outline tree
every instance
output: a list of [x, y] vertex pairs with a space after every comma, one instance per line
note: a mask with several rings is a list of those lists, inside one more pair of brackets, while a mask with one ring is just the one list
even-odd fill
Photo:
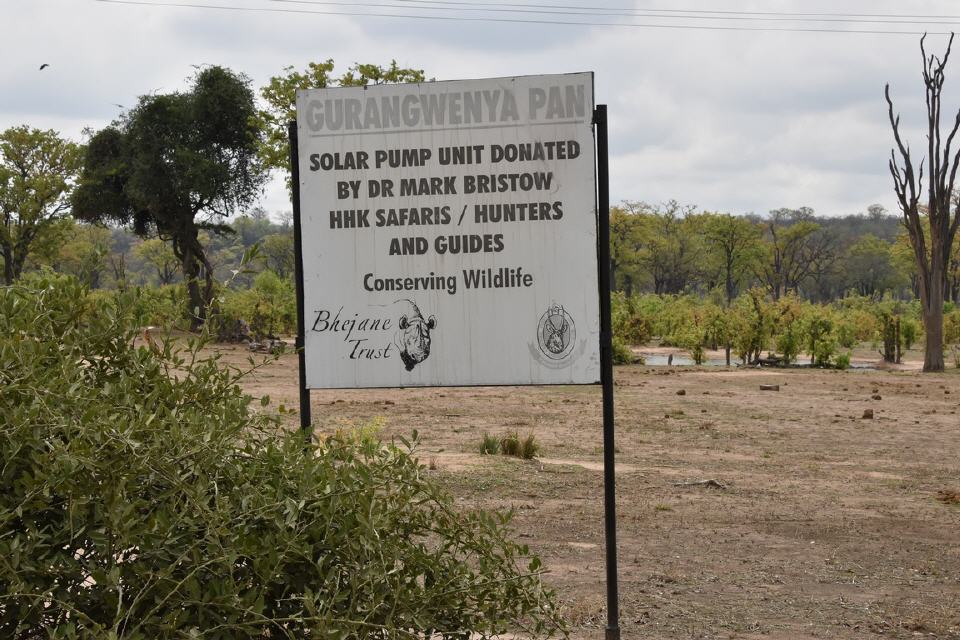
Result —
[[635, 287], [640, 288], [642, 277], [639, 268], [639, 254], [642, 249], [643, 238], [642, 221], [640, 217], [621, 207], [611, 207], [610, 216], [611, 258], [611, 276], [614, 286], [624, 291], [627, 297], [632, 296]]
[[814, 220], [813, 210], [805, 206], [795, 210], [781, 208], [771, 211], [765, 223], [766, 247], [766, 258], [757, 263], [756, 276], [767, 285], [774, 300], [779, 300], [784, 293], [798, 290], [802, 284], [812, 273], [815, 267], [825, 269], [825, 261], [832, 259], [835, 255], [832, 238], [829, 234], [822, 232], [820, 226]]
[[646, 203], [624, 203], [624, 208], [628, 213], [638, 216], [637, 264], [641, 273], [649, 274], [656, 294], [676, 294], [682, 292], [693, 283], [700, 270], [699, 260], [702, 254], [702, 243], [696, 221], [692, 215], [696, 209], [692, 206], [681, 206], [677, 201], [670, 201], [661, 206], [653, 206]]
[[267, 268], [273, 271], [282, 279], [286, 279], [292, 277], [294, 270], [294, 241], [292, 233], [288, 232], [270, 234], [264, 237], [261, 243], [260, 253]]
[[108, 257], [111, 253], [113, 241], [111, 231], [106, 227], [73, 223], [66, 241], [60, 244], [55, 266], [57, 271], [73, 275], [84, 284], [93, 289], [101, 287], [103, 276], [108, 267]]
[[743, 279], [749, 272], [757, 258], [760, 235], [759, 229], [749, 220], [729, 214], [716, 214], [708, 217], [705, 222], [705, 237], [709, 248], [716, 254], [720, 272], [720, 278], [723, 282], [726, 304], [729, 307], [737, 293], [737, 289]]
[[[951, 251], [960, 221], [960, 213], [953, 200], [955, 179], [960, 162], [960, 149], [951, 156], [951, 147], [960, 125], [960, 110], [957, 115], [952, 128], [944, 141], [941, 131], [941, 100], [946, 68], [954, 37], [952, 33], [945, 54], [942, 58], [925, 52], [925, 36], [921, 40], [927, 119], [928, 144], [926, 161], [929, 172], [925, 220], [920, 202], [923, 189], [923, 159], [916, 171], [910, 149], [903, 141], [899, 128], [900, 116], [895, 114], [888, 83], [885, 88], [889, 119], [896, 144], [889, 161], [889, 168], [918, 269], [919, 288], [926, 339], [923, 371], [944, 371], [943, 340], [943, 304], [947, 287]], [[924, 234], [925, 221], [929, 237]]]
[[69, 197], [80, 165], [81, 151], [78, 145], [61, 138], [55, 131], [34, 129], [24, 125], [7, 129], [0, 134], [0, 223], [0, 253], [2, 257], [4, 282], [9, 285], [20, 276], [35, 241], [69, 212]]
[[296, 118], [296, 90], [339, 86], [366, 86], [370, 84], [425, 82], [424, 70], [400, 68], [395, 60], [386, 68], [371, 64], [355, 64], [342, 76], [338, 78], [331, 75], [334, 69], [334, 61], [330, 59], [323, 62], [310, 62], [304, 71], [297, 71], [291, 66], [285, 67], [282, 75], [272, 77], [259, 93], [268, 106], [257, 113], [257, 122], [265, 134], [259, 149], [265, 167], [289, 172], [289, 161], [288, 123]]
[[157, 237], [144, 240], [133, 249], [134, 255], [155, 270], [160, 285], [172, 284], [178, 269], [178, 259], [168, 244]]
[[117, 122], [95, 134], [89, 142], [80, 183], [73, 195], [74, 214], [83, 220], [131, 223], [139, 236], [157, 235], [171, 243], [186, 281], [193, 329], [204, 323], [213, 295], [213, 268], [198, 237], [202, 229], [219, 234], [230, 232], [230, 227], [214, 222], [252, 204], [266, 177], [257, 156], [260, 134], [255, 121], [254, 97], [247, 78], [215, 65], [197, 73], [190, 92], [142, 96], [137, 105]]
[[860, 295], [879, 299], [887, 291], [897, 286], [901, 281], [893, 262], [891, 245], [871, 234], [867, 234], [862, 237], [850, 248], [844, 264], [848, 282]]
[[[760, 230], [754, 223], [747, 219], [729, 214], [705, 214], [704, 225], [704, 235], [707, 246], [711, 251], [724, 289], [726, 308], [729, 309], [742, 281], [754, 265], [759, 255]], [[728, 324], [722, 326], [722, 331], [717, 330], [717, 335], [722, 338], [725, 350], [726, 365], [730, 366], [731, 358], [732, 338]]]

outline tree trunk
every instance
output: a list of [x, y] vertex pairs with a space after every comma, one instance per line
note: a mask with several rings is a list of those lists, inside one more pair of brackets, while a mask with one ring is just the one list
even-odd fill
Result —
[[945, 365], [943, 353], [943, 309], [942, 292], [930, 297], [937, 298], [924, 305], [923, 318], [926, 336], [923, 372], [944, 372]]
[[181, 264], [187, 289], [190, 324], [191, 330], [197, 331], [203, 324], [205, 317], [205, 307], [200, 286], [200, 264], [192, 247], [186, 246], [182, 249]]
[[943, 372], [945, 367], [943, 352], [943, 308], [944, 296], [942, 263], [938, 262], [936, 247], [934, 247], [932, 263], [928, 282], [921, 273], [921, 293], [922, 313], [925, 332], [925, 348], [923, 372]]
[[5, 285], [12, 285], [15, 279], [13, 268], [13, 262], [12, 257], [6, 249], [3, 251], [4, 265], [4, 281]]

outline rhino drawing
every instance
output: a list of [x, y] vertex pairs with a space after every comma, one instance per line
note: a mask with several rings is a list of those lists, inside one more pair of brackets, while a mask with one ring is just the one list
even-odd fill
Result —
[[396, 304], [401, 305], [403, 310], [398, 323], [399, 329], [395, 335], [394, 340], [407, 371], [412, 371], [416, 365], [427, 359], [430, 355], [431, 341], [430, 333], [437, 325], [436, 317], [432, 316], [425, 320], [416, 304], [410, 300], [399, 300]]

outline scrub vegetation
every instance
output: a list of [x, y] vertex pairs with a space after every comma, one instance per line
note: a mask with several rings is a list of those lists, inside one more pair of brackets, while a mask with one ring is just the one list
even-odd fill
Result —
[[202, 351], [202, 340], [138, 342], [141, 300], [134, 291], [103, 301], [70, 277], [32, 277], [0, 292], [0, 498], [0, 637], [22, 640], [37, 638], [423, 638], [485, 638], [509, 630], [543, 636], [564, 630], [555, 597], [541, 582], [541, 560], [509, 537], [510, 512], [458, 508], [416, 459], [416, 437], [383, 443], [376, 437], [380, 427], [346, 428], [306, 446], [297, 431], [283, 431], [265, 395], [257, 403], [239, 384], [265, 363], [228, 367]]

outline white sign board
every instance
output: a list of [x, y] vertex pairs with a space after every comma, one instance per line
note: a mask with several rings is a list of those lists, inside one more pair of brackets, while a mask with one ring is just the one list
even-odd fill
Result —
[[592, 73], [299, 91], [297, 100], [307, 388], [325, 388], [596, 383], [600, 380], [599, 311]]

